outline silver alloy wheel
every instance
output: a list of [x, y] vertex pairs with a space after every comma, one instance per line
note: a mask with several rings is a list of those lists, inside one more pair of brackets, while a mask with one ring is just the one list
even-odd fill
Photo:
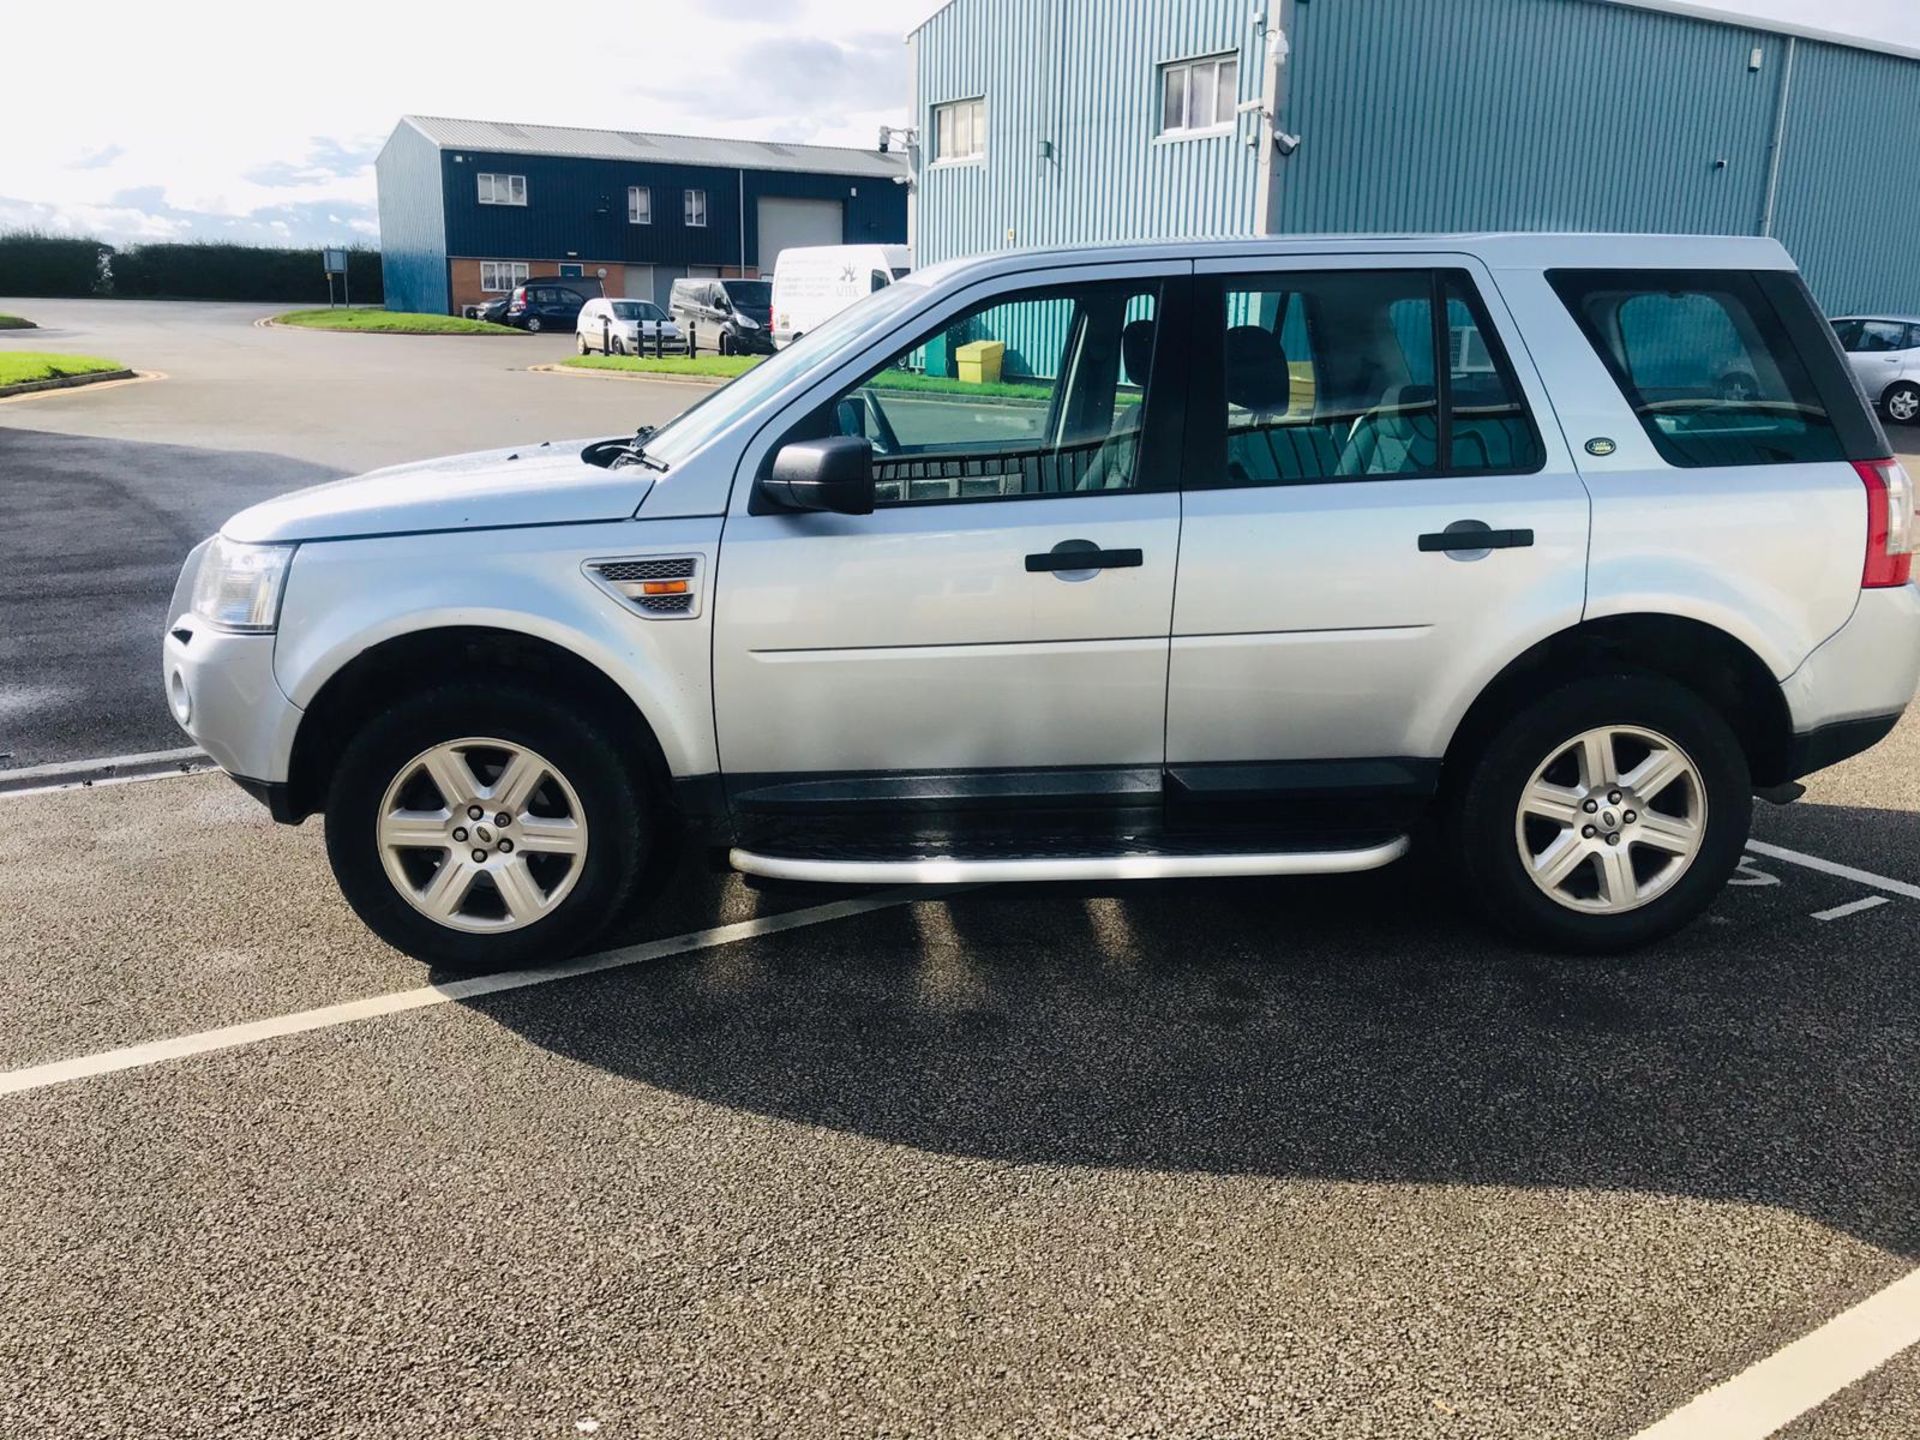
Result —
[[1587, 731], [1559, 745], [1535, 771], [1522, 793], [1514, 826], [1521, 862], [1536, 885], [1559, 905], [1586, 913], [1617, 914], [1640, 908], [1672, 888], [1691, 866], [1706, 835], [1707, 795], [1698, 767], [1675, 742], [1653, 731], [1633, 726], [1608, 726]]
[[1899, 422], [1906, 423], [1912, 421], [1916, 415], [1920, 415], [1920, 390], [1909, 386], [1902, 386], [1894, 391], [1888, 398], [1887, 406], [1890, 417]]
[[569, 781], [548, 760], [524, 746], [494, 738], [470, 737], [438, 744], [407, 761], [387, 788], [376, 821], [377, 842], [386, 875], [409, 904], [439, 924], [468, 933], [500, 933], [525, 927], [552, 912], [570, 893], [582, 872], [589, 840], [584, 811]]

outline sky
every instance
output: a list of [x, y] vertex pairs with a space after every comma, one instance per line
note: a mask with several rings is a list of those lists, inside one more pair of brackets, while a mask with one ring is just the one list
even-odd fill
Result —
[[[464, 0], [459, 6], [415, 0], [92, 0], [84, 6], [86, 44], [75, 45], [75, 4], [12, 0], [6, 16], [8, 114], [59, 118], [38, 131], [11, 126], [0, 144], [0, 231], [25, 227], [113, 240], [217, 238], [272, 244], [378, 243], [373, 158], [402, 113], [869, 146], [881, 123], [907, 123], [905, 32], [938, 8], [939, 0], [577, 0], [548, 12], [498, 0]], [[1700, 0], [1736, 15], [1785, 20], [1920, 47], [1920, 0]]]

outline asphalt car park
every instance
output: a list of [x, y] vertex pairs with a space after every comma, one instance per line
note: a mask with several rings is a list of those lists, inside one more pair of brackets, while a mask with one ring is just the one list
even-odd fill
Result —
[[[1548, 957], [1502, 944], [1462, 913], [1437, 856], [1343, 879], [871, 893], [764, 887], [687, 868], [606, 955], [552, 970], [454, 982], [384, 949], [356, 924], [328, 878], [318, 822], [287, 831], [218, 775], [3, 795], [0, 805], [0, 1429], [1, 1434], [1066, 1434], [1632, 1436], [1902, 1282], [1920, 1254], [1920, 1013], [1911, 964], [1920, 895], [1920, 719], [1911, 716], [1886, 744], [1814, 780], [1804, 801], [1760, 810], [1747, 862], [1704, 922], [1641, 956], [1599, 962]], [[162, 442], [193, 453], [150, 463], [149, 422], [82, 393], [0, 410], [0, 461], [34, 490], [79, 474], [85, 523], [62, 526], [51, 488], [24, 536], [36, 583], [0, 593], [8, 614], [43, 617], [0, 661], [81, 679], [72, 708], [143, 715], [163, 601], [181, 551], [238, 503], [319, 472], [489, 443], [618, 430], [699, 392], [524, 374], [516, 354], [391, 361], [424, 340], [257, 333], [236, 314], [163, 360], [111, 350], [174, 378], [118, 392], [128, 402], [187, 393]], [[350, 389], [329, 368], [391, 367], [384, 392], [341, 405], [388, 449], [368, 460], [236, 393], [277, 345], [321, 342], [348, 362], [298, 358], [317, 397]], [[1910, 1350], [1811, 1407], [1784, 1432], [1801, 1440], [1920, 1434], [1920, 1351]], [[64, 760], [94, 735], [38, 740], [64, 711], [30, 699], [1, 714], [9, 749]], [[77, 662], [104, 591], [124, 620], [123, 686]], [[472, 406], [468, 438], [446, 442], [440, 406]], [[233, 345], [231, 381], [191, 378]], [[25, 603], [91, 565], [44, 613]], [[114, 572], [113, 541], [145, 559]]]

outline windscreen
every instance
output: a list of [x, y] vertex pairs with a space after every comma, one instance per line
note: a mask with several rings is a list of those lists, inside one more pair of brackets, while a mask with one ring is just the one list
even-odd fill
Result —
[[732, 303], [738, 306], [752, 308], [765, 308], [771, 304], [771, 282], [763, 281], [741, 280], [726, 282], [724, 288]]

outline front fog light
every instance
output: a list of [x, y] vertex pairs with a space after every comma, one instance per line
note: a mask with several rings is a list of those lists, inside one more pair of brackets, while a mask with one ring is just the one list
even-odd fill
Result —
[[294, 548], [289, 545], [245, 544], [216, 535], [204, 553], [194, 587], [192, 613], [216, 628], [233, 631], [265, 633], [275, 630], [287, 570]]

